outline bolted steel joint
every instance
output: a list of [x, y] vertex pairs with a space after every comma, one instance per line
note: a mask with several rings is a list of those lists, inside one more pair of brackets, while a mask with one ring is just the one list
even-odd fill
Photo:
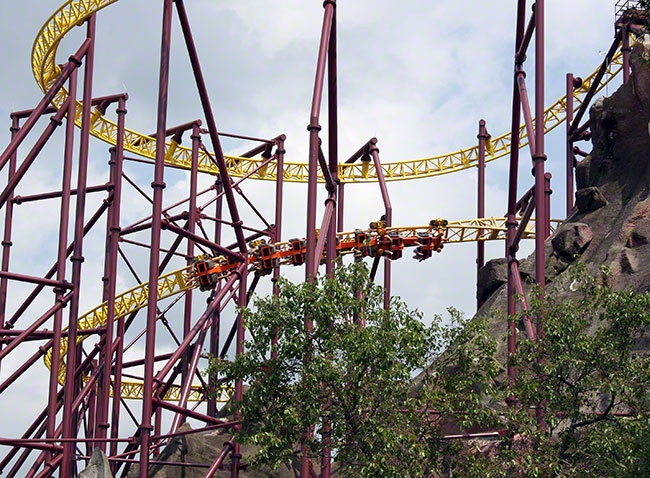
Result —
[[164, 181], [160, 182], [153, 181], [150, 186], [154, 189], [158, 188], [159, 189], [164, 189], [166, 188], [166, 184]]
[[77, 68], [81, 66], [82, 64], [82, 63], [81, 59], [80, 59], [75, 56], [70, 56], [69, 58], [69, 62], [74, 64]]

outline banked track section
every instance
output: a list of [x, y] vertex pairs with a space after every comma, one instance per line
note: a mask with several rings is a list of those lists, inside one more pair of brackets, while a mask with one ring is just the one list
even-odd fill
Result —
[[[92, 14], [119, 0], [69, 0], [52, 15], [41, 29], [34, 43], [32, 53], [32, 69], [38, 85], [44, 92], [48, 90], [61, 71], [55, 60], [58, 47], [64, 36]], [[478, 145], [450, 153], [421, 159], [382, 163], [385, 180], [402, 180], [428, 177], [445, 174], [470, 168], [478, 164]], [[377, 181], [377, 174], [372, 163], [365, 162], [350, 164], [339, 164], [339, 178], [345, 183]], [[156, 139], [127, 128], [125, 136], [124, 149], [144, 157], [155, 159]], [[115, 146], [118, 126], [95, 110], [91, 130], [91, 135]], [[166, 154], [165, 159], [168, 164], [183, 168], [190, 169], [191, 159], [191, 150], [172, 141], [165, 144]], [[545, 133], [551, 131], [566, 120], [566, 95], [545, 110], [543, 121]], [[243, 177], [252, 173], [261, 165], [262, 160], [226, 156], [230, 176]], [[511, 133], [509, 132], [489, 140], [486, 161], [492, 161], [509, 154], [511, 147]], [[308, 164], [284, 162], [283, 180], [294, 182], [307, 182]], [[609, 65], [597, 90], [602, 90], [622, 69], [622, 55], [620, 48]], [[576, 109], [580, 107], [597, 74], [597, 70], [583, 80], [583, 85], [574, 92]], [[205, 151], [200, 151], [198, 162], [200, 171], [217, 175], [218, 169]], [[273, 181], [276, 177], [276, 164], [272, 162], [250, 177]], [[68, 91], [62, 88], [53, 100], [53, 106], [60, 108], [68, 96]], [[528, 144], [526, 128], [523, 124], [519, 129], [522, 148]], [[80, 127], [82, 104], [78, 101], [75, 121]], [[319, 181], [323, 179], [319, 170]]]
[[[56, 61], [58, 46], [67, 33], [94, 13], [117, 2], [119, 0], [69, 0], [50, 16], [35, 39], [32, 52], [32, 69], [38, 85], [45, 93], [61, 73]], [[385, 180], [404, 180], [442, 175], [476, 166], [478, 162], [478, 146], [424, 159], [382, 163]], [[446, 244], [505, 239], [505, 218], [488, 218], [451, 222], [445, 227], [444, 240]], [[157, 287], [158, 299], [166, 299], [197, 287], [196, 283], [190, 276], [191, 266], [159, 276]], [[143, 283], [119, 295], [115, 301], [116, 320], [147, 306], [149, 283]], [[155, 138], [126, 128], [124, 150], [154, 160], [157, 145]], [[350, 165], [339, 164], [339, 177], [344, 182], [372, 182], [378, 179], [372, 163], [362, 162]], [[117, 125], [95, 109], [90, 134], [112, 145], [116, 145]], [[190, 170], [191, 150], [172, 141], [165, 144], [165, 161], [171, 165]], [[566, 95], [546, 109], [543, 120], [545, 132], [550, 131], [566, 120]], [[245, 177], [260, 166], [261, 160], [227, 156], [229, 175], [236, 177]], [[79, 330], [86, 330], [106, 325], [107, 304], [103, 303], [79, 318]], [[489, 140], [487, 162], [509, 154], [511, 146], [511, 132]], [[293, 182], [307, 182], [307, 163], [288, 163], [284, 165], [283, 180]], [[622, 55], [619, 50], [612, 60], [597, 90], [605, 87], [622, 69]], [[142, 399], [143, 385], [139, 382], [122, 381], [121, 391], [123, 398]], [[387, 232], [397, 233], [402, 237], [432, 232], [432, 226], [423, 227], [387, 228]], [[199, 151], [199, 171], [217, 175], [218, 170], [205, 151]], [[574, 94], [576, 106], [580, 106], [596, 75], [596, 71], [583, 80], [583, 84]], [[275, 162], [251, 176], [258, 179], [276, 180]], [[68, 91], [63, 87], [51, 102], [59, 109], [68, 97]], [[181, 388], [174, 386], [166, 393], [165, 400], [178, 400]], [[193, 387], [189, 401], [200, 401], [204, 396], [200, 387]], [[229, 387], [223, 387], [218, 400], [227, 401], [233, 392]], [[77, 100], [75, 123], [81, 127], [82, 103]], [[530, 220], [524, 238], [534, 238], [534, 220]], [[527, 145], [526, 128], [524, 124], [520, 128], [521, 148]], [[63, 359], [59, 371], [59, 380], [62, 384], [65, 377], [65, 363]], [[63, 338], [60, 345], [62, 358], [67, 350], [67, 338]], [[44, 359], [47, 366], [51, 367], [51, 349]], [[342, 233], [340, 238], [348, 237], [355, 233]], [[87, 336], [79, 336], [79, 343]]]
[[[427, 226], [415, 227], [397, 227], [385, 228], [386, 235], [396, 234], [406, 243], [412, 242], [420, 234], [442, 237], [442, 244], [465, 243], [469, 242], [503, 240], [506, 236], [506, 218], [482, 218], [463, 221], [449, 222], [443, 226], [431, 224]], [[192, 276], [192, 267], [188, 266], [159, 277], [157, 286], [158, 300], [166, 299], [198, 287], [197, 281]], [[115, 320], [147, 306], [149, 283], [145, 282], [117, 296], [115, 302]], [[79, 330], [87, 330], [105, 326], [107, 318], [107, 303], [105, 302], [79, 317]], [[121, 384], [121, 396], [126, 399], [141, 399], [143, 395], [143, 383], [123, 380]], [[340, 233], [336, 235], [340, 243], [349, 243], [360, 231], [371, 237], [377, 236], [377, 230], [368, 230]], [[65, 378], [65, 353], [67, 349], [67, 337], [63, 337], [60, 344], [61, 354], [61, 365], [59, 371], [59, 382], [63, 385]], [[205, 397], [202, 387], [196, 386], [191, 389], [189, 401], [200, 401]], [[219, 392], [218, 401], [223, 403], [229, 400], [233, 392], [232, 387], [222, 387]], [[180, 394], [180, 387], [172, 386], [164, 397], [165, 400], [178, 401]], [[522, 237], [528, 239], [535, 238], [535, 220], [531, 218]], [[51, 348], [44, 358], [47, 367], [51, 369]], [[286, 250], [289, 243], [283, 242], [274, 245], [277, 250]], [[550, 229], [555, 230], [560, 221], [552, 220]], [[88, 336], [80, 335], [77, 342], [81, 342]], [[214, 262], [221, 262], [222, 257], [215, 257]], [[249, 256], [249, 262], [253, 256]]]

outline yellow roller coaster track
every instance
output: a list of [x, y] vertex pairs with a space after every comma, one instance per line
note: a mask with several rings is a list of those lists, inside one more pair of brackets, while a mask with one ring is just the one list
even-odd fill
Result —
[[[506, 218], [483, 218], [449, 222], [444, 229], [445, 244], [500, 240], [505, 239], [506, 233]], [[165, 299], [198, 287], [190, 277], [190, 266], [166, 274], [159, 277], [157, 286], [158, 300]], [[149, 283], [143, 283], [117, 296], [115, 303], [115, 320], [147, 306]], [[87, 330], [105, 326], [107, 318], [107, 303], [104, 302], [79, 318], [78, 330]], [[430, 225], [417, 227], [399, 227], [385, 228], [388, 233], [397, 233], [403, 238], [415, 236], [419, 233], [428, 233], [435, 232], [436, 228]], [[143, 394], [143, 386], [142, 382], [122, 381], [121, 394], [124, 399], [141, 399]], [[59, 372], [59, 382], [63, 385], [65, 378], [65, 363], [63, 359], [67, 348], [67, 337], [61, 338], [61, 362]], [[219, 393], [218, 402], [228, 402], [233, 392], [232, 387], [222, 387]], [[203, 388], [193, 386], [189, 399], [191, 401], [201, 401], [204, 397]], [[181, 388], [173, 385], [165, 396], [165, 400], [178, 400]], [[522, 238], [534, 238], [534, 219], [531, 219]], [[342, 242], [354, 237], [355, 232], [345, 232], [337, 235]], [[51, 367], [51, 348], [44, 358], [47, 368]], [[553, 231], [561, 221], [553, 220], [551, 224]], [[87, 336], [79, 336], [77, 341], [81, 343]]]
[[[32, 69], [38, 85], [46, 92], [61, 72], [54, 58], [61, 40], [73, 27], [80, 24], [92, 14], [119, 0], [69, 0], [48, 19], [35, 40], [32, 52]], [[467, 169], [478, 164], [478, 147], [474, 146], [454, 152], [428, 158], [384, 163], [382, 167], [386, 180], [402, 180], [429, 177]], [[155, 158], [156, 144], [155, 138], [127, 129], [124, 144], [124, 150], [149, 158]], [[372, 182], [378, 179], [373, 165], [365, 162], [348, 165], [339, 164], [339, 177], [344, 182]], [[95, 110], [91, 131], [92, 135], [110, 144], [116, 144], [117, 125]], [[547, 133], [566, 120], [566, 95], [547, 108], [544, 114], [544, 129]], [[166, 144], [166, 162], [179, 167], [190, 169], [192, 151], [171, 141]], [[242, 177], [249, 174], [261, 165], [261, 160], [228, 156], [226, 160], [231, 177]], [[491, 161], [509, 154], [511, 146], [511, 132], [490, 139], [486, 161]], [[308, 164], [284, 162], [283, 180], [294, 182], [307, 182]], [[622, 55], [619, 49], [610, 63], [597, 91], [605, 87], [622, 69]], [[574, 96], [576, 107], [581, 105], [596, 76], [597, 71], [584, 79], [582, 86], [575, 91]], [[218, 169], [205, 152], [201, 151], [199, 155], [199, 171], [214, 174], [218, 173]], [[276, 177], [276, 164], [272, 163], [250, 177], [273, 181]], [[55, 107], [60, 108], [69, 94], [63, 87], [53, 101]], [[528, 145], [526, 129], [524, 125], [520, 126], [521, 147]], [[82, 103], [77, 101], [76, 123], [80, 125]]]

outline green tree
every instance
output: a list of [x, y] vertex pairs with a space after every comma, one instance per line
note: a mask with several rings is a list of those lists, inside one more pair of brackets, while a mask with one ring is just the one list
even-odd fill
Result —
[[[209, 371], [232, 380], [241, 379], [250, 386], [238, 408], [244, 422], [237, 439], [260, 446], [255, 462], [275, 467], [292, 458], [305, 446], [315, 464], [327, 445], [342, 476], [383, 477], [429, 476], [441, 466], [445, 454], [439, 451], [450, 446], [439, 437], [439, 415], [426, 412], [444, 402], [440, 386], [424, 394], [414, 392], [413, 375], [440, 359], [440, 353], [452, 343], [469, 342], [470, 338], [479, 335], [480, 326], [469, 326], [457, 311], [451, 310], [452, 326], [442, 326], [442, 317], [436, 317], [430, 327], [424, 325], [419, 312], [409, 310], [398, 298], [392, 298], [389, 311], [383, 310], [383, 289], [369, 282], [367, 269], [361, 263], [337, 269], [333, 278], [320, 277], [315, 283], [296, 284], [280, 279], [280, 295], [256, 300], [254, 309], [247, 310], [244, 315], [246, 326], [255, 339], [247, 343], [247, 352], [233, 361], [212, 361]], [[478, 376], [485, 376], [484, 371], [461, 365], [476, 358], [475, 353], [458, 346], [454, 355], [463, 369], [453, 374], [448, 388], [458, 396], [458, 405], [463, 407], [476, 396], [472, 391]], [[325, 442], [322, 431], [325, 423], [331, 424], [330, 442]], [[313, 323], [313, 331], [308, 334], [303, 322], [307, 316]], [[304, 432], [311, 427], [315, 431], [311, 437]], [[494, 351], [487, 350], [486, 358]]]
[[[603, 268], [598, 279], [587, 274], [584, 267], [578, 263], [563, 281], [574, 292], [552, 287], [544, 295], [538, 289], [532, 293], [530, 318], [543, 318], [545, 335], [535, 340], [523, 339], [513, 360], [517, 373], [517, 381], [511, 388], [518, 401], [506, 417], [508, 428], [518, 433], [533, 446], [528, 454], [525, 468], [531, 476], [540, 476], [538, 470], [545, 471], [544, 476], [590, 477], [594, 476], [629, 477], [650, 476], [650, 359], [648, 355], [650, 332], [650, 294], [615, 290], [608, 285], [609, 273]], [[530, 411], [543, 404], [544, 429]]]
[[[518, 374], [515, 383], [508, 383], [501, 359], [506, 337], [494, 338], [487, 332], [490, 321], [508, 322], [504, 316], [467, 320], [457, 311], [450, 308], [448, 321], [437, 315], [427, 328], [418, 312], [410, 311], [400, 300], [392, 298], [389, 311], [383, 311], [383, 290], [369, 283], [367, 270], [359, 264], [337, 269], [335, 278], [321, 278], [314, 284], [294, 284], [281, 280], [279, 298], [257, 299], [254, 309], [245, 311], [246, 325], [255, 339], [247, 344], [247, 352], [233, 361], [212, 361], [210, 371], [231, 380], [240, 379], [251, 386], [238, 407], [244, 422], [237, 439], [260, 446], [255, 462], [276, 467], [294, 457], [304, 446], [315, 463], [328, 445], [341, 476], [376, 477], [590, 477], [595, 476], [627, 478], [649, 476], [650, 462], [650, 360], [647, 353], [650, 327], [650, 295], [616, 291], [606, 285], [608, 276], [598, 282], [578, 266], [569, 272], [572, 293], [547, 290], [545, 297], [536, 290], [529, 298], [531, 319], [544, 318], [545, 335], [534, 340], [519, 337], [517, 354], [511, 358]], [[499, 431], [499, 437], [488, 440], [455, 439], [447, 434]], [[323, 424], [332, 424], [329, 442], [323, 437]], [[304, 324], [305, 316], [313, 322], [313, 332], [307, 333]], [[534, 411], [542, 404], [544, 419], [539, 421]], [[312, 427], [313, 437], [304, 432]]]
[[[528, 298], [530, 311], [519, 316], [520, 321], [526, 315], [536, 322], [543, 318], [544, 334], [534, 339], [519, 337], [517, 353], [511, 359], [516, 371], [516, 382], [495, 387], [489, 392], [496, 405], [493, 409], [506, 432], [488, 453], [477, 454], [453, 464], [456, 470], [463, 470], [462, 476], [505, 477], [564, 477], [581, 478], [594, 477], [633, 478], [650, 476], [650, 295], [627, 291], [617, 291], [608, 285], [609, 273], [603, 268], [598, 278], [588, 275], [583, 264], [578, 264], [567, 272], [560, 284], [551, 285], [545, 293], [535, 288]], [[516, 400], [510, 407], [503, 406], [509, 396]]]

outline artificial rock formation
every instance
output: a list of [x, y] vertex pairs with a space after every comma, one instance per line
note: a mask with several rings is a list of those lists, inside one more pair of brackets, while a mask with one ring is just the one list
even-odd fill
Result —
[[479, 271], [477, 281], [477, 297], [481, 302], [485, 302], [497, 289], [507, 282], [507, 260], [503, 258], [499, 258], [488, 261]]
[[[632, 57], [632, 74], [629, 82], [608, 98], [599, 98], [590, 110], [592, 152], [578, 164], [576, 170], [577, 191], [575, 208], [566, 220], [546, 242], [546, 278], [549, 290], [568, 298], [573, 294], [563, 273], [573, 261], [579, 260], [585, 264], [590, 272], [619, 289], [630, 289], [640, 293], [650, 291], [650, 69], [642, 57], [650, 58], [650, 37], [637, 42]], [[505, 364], [506, 308], [506, 285], [501, 285], [489, 297], [479, 312], [481, 316], [489, 317], [490, 333], [503, 338], [497, 359]], [[535, 279], [535, 259], [533, 254], [519, 263], [523, 278]], [[610, 274], [605, 277], [601, 272], [601, 265], [609, 268]]]
[[114, 478], [110, 471], [109, 462], [104, 452], [102, 452], [100, 448], [95, 448], [92, 456], [87, 468], [82, 471], [79, 475], [79, 478]]
[[[179, 463], [181, 465], [167, 465], [155, 464], [150, 467], [150, 478], [204, 478], [209, 467], [222, 451], [225, 444], [231, 436], [228, 430], [216, 429], [211, 431], [194, 433], [179, 436], [171, 440], [154, 459], [154, 461]], [[297, 460], [295, 464], [288, 464], [275, 471], [248, 467], [240, 471], [240, 478], [296, 478], [300, 476], [300, 465]], [[230, 477], [230, 460], [227, 456], [222, 466], [215, 474], [215, 478], [223, 478]], [[242, 445], [241, 450], [243, 457], [243, 463], [249, 462], [257, 449], [252, 446]], [[138, 478], [138, 468], [135, 464], [129, 470], [128, 478]], [[186, 423], [179, 428], [179, 432], [191, 431], [192, 427]], [[203, 466], [183, 466], [182, 464], [197, 464]]]

